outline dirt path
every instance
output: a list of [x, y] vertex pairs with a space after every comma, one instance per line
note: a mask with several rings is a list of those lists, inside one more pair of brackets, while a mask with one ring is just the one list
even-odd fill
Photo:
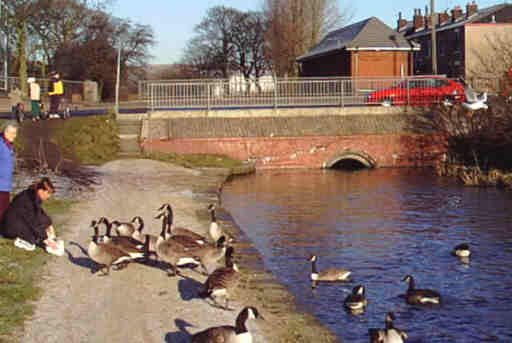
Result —
[[[196, 297], [197, 289], [206, 278], [191, 270], [182, 269], [186, 278], [169, 277], [158, 266], [133, 263], [122, 271], [112, 271], [110, 276], [100, 277], [91, 273], [94, 263], [85, 254], [92, 232], [89, 227], [91, 220], [104, 216], [114, 219], [129, 220], [137, 214], [145, 220], [145, 232], [159, 234], [160, 222], [153, 218], [158, 207], [166, 201], [173, 205], [176, 224], [186, 226], [202, 234], [206, 231], [209, 221], [206, 209], [208, 203], [217, 201], [215, 192], [225, 176], [220, 173], [207, 173], [149, 160], [117, 160], [98, 168], [102, 175], [100, 185], [95, 186], [95, 191], [84, 195], [85, 199], [71, 209], [67, 223], [63, 227], [68, 257], [53, 257], [42, 280], [43, 295], [36, 305], [35, 315], [26, 322], [23, 342], [59, 342], [187, 342], [190, 334], [214, 325], [233, 324], [238, 311], [247, 304], [236, 302], [232, 304], [236, 311], [225, 311], [211, 307], [203, 300]], [[260, 330], [255, 326], [256, 335], [255, 342], [265, 342]]]

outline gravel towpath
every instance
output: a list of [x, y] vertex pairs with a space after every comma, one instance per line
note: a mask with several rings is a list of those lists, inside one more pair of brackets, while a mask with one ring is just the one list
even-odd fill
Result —
[[[99, 168], [100, 181], [93, 191], [84, 193], [82, 201], [73, 206], [62, 229], [68, 256], [52, 258], [42, 276], [43, 297], [37, 302], [34, 315], [26, 324], [22, 341], [27, 343], [120, 342], [188, 342], [190, 334], [211, 326], [227, 324], [233, 325], [236, 316], [245, 304], [236, 300], [232, 305], [236, 311], [225, 311], [211, 306], [195, 295], [205, 277], [190, 269], [182, 269], [184, 277], [169, 277], [158, 265], [133, 263], [125, 269], [111, 272], [109, 276], [101, 277], [91, 272], [95, 265], [88, 257], [86, 252], [92, 232], [90, 225], [91, 220], [104, 216], [112, 219], [129, 220], [138, 214], [145, 220], [145, 233], [159, 234], [160, 222], [154, 218], [157, 209], [164, 201], [173, 204], [176, 225], [188, 227], [200, 233], [205, 233], [208, 227], [207, 204], [218, 201], [216, 192], [226, 175], [183, 168], [151, 160], [134, 159], [113, 161]], [[257, 322], [249, 327], [255, 331], [255, 342], [266, 342]]]

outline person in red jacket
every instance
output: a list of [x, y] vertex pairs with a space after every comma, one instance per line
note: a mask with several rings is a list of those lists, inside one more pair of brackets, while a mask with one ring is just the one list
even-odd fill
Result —
[[63, 241], [58, 241], [52, 223], [52, 219], [47, 215], [42, 206], [43, 201], [47, 200], [54, 193], [55, 189], [49, 178], [45, 177], [39, 181], [16, 195], [9, 205], [0, 224], [0, 233], [6, 238], [15, 239], [14, 245], [20, 248], [31, 251], [37, 246], [43, 248], [48, 252], [53, 254], [60, 255], [64, 253]]

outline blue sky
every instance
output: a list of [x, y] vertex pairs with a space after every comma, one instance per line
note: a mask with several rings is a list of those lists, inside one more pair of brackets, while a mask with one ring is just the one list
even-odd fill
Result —
[[[236, 8], [240, 10], [261, 10], [263, 0], [148, 0], [144, 1], [138, 0], [117, 0], [111, 11], [114, 16], [131, 20], [136, 23], [150, 25], [153, 29], [157, 43], [150, 53], [155, 57], [150, 63], [159, 64], [165, 64], [178, 62], [187, 41], [194, 36], [194, 26], [200, 22], [209, 8], [219, 5]], [[338, 1], [341, 8], [348, 7], [354, 15], [348, 24], [374, 16], [378, 18], [388, 25], [395, 29], [400, 10], [405, 19], [411, 20], [415, 8], [421, 8], [423, 13], [426, 4], [430, 8], [431, 0], [360, 0], [356, 1]], [[458, 5], [464, 9], [469, 0], [435, 0], [436, 11], [440, 12]], [[502, 0], [475, 0], [479, 8], [483, 8], [505, 2]], [[351, 5], [343, 5], [347, 2]]]

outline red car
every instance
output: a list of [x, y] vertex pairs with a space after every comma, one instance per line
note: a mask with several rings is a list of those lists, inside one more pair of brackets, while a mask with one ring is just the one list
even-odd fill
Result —
[[380, 104], [384, 106], [399, 105], [431, 105], [435, 103], [440, 103], [451, 104], [464, 102], [465, 96], [465, 89], [462, 83], [443, 77], [436, 77], [428, 76], [426, 77], [417, 77], [411, 78], [401, 81], [394, 86], [372, 92], [368, 97], [368, 104]]

